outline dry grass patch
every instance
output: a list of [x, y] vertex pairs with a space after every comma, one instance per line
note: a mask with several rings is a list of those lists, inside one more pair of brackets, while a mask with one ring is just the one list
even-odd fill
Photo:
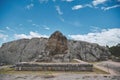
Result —
[[108, 72], [101, 70], [95, 67], [93, 68], [93, 72], [95, 72], [97, 74], [110, 74]]
[[33, 74], [46, 75], [49, 77], [52, 76], [52, 77], [57, 74], [66, 73], [70, 73], [75, 74], [73, 73], [82, 74], [109, 74], [109, 73], [94, 67], [92, 72], [90, 71], [15, 71], [14, 68], [12, 68], [6, 67], [8, 68], [4, 68], [0, 69], [0, 74]]

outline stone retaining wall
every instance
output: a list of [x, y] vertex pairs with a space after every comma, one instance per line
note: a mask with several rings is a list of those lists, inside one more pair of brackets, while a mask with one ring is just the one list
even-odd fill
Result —
[[25, 62], [27, 63], [20, 63], [16, 64], [15, 69], [16, 70], [25, 71], [23, 70], [27, 71], [25, 70], [32, 71], [92, 71], [93, 69], [93, 65], [91, 64], [87, 64], [73, 63], [31, 63]]

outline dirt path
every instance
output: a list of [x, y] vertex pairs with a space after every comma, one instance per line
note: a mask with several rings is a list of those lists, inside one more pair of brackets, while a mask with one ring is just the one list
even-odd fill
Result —
[[29, 74], [13, 74], [15, 75], [11, 74], [0, 74], [0, 80], [120, 80], [120, 76], [107, 75], [103, 74], [105, 75], [101, 75], [95, 74], [97, 75], [93, 74], [95, 75], [87, 74], [76, 74], [66, 73], [62, 73], [64, 74], [52, 75], [53, 74], [49, 75], [41, 75], [31, 74], [33, 75]]
[[95, 66], [95, 67], [105, 71], [111, 74], [112, 75], [120, 75], [120, 63], [119, 62], [107, 61], [102, 61], [104, 62], [99, 62], [93, 65]]
[[[70, 73], [61, 73], [55, 74], [51, 73], [47, 74], [49, 73], [44, 74], [46, 73], [42, 74], [38, 73], [38, 74], [33, 73], [29, 74], [31, 73], [25, 74], [27, 73], [19, 74], [0, 74], [0, 80], [120, 80], [120, 73], [119, 75], [120, 71], [120, 63], [111, 61], [105, 61], [101, 62], [98, 62], [94, 64], [93, 63], [94, 67], [98, 68], [107, 72], [110, 72], [110, 74], [95, 74], [97, 73], [91, 74], [87, 74], [86, 72], [86, 74]], [[6, 67], [1, 67], [1, 69], [4, 68]]]
[[94, 65], [94, 67], [104, 71], [110, 73], [112, 75], [117, 75], [117, 73], [113, 70], [105, 67]]

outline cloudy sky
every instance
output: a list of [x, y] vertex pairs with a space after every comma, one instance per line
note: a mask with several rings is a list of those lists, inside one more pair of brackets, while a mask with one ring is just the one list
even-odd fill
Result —
[[81, 40], [99, 44], [102, 45], [108, 45], [110, 46], [115, 45], [120, 42], [120, 0], [0, 0], [0, 45], [5, 42], [6, 42], [23, 38], [30, 38], [28, 39], [35, 37], [49, 37], [54, 31], [58, 30], [62, 32], [68, 39]]

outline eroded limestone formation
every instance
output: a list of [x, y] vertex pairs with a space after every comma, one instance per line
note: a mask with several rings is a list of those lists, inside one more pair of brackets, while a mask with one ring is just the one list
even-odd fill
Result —
[[53, 33], [48, 40], [48, 42], [47, 42], [45, 51], [49, 52], [49, 55], [53, 56], [59, 54], [67, 54], [68, 47], [67, 43], [67, 39], [61, 32], [57, 31]]
[[72, 59], [79, 59], [85, 61], [99, 61], [106, 60], [111, 56], [109, 51], [107, 47], [101, 46], [95, 43], [91, 43], [83, 41], [81, 41], [67, 40], [67, 39], [61, 32], [57, 31], [50, 36], [50, 38], [41, 38], [23, 39], [17, 40], [5, 43], [0, 47], [0, 63], [11, 64], [17, 63], [21, 61], [24, 62], [28, 62], [32, 61], [43, 62], [43, 61], [50, 62], [68, 62]]
[[68, 46], [67, 39], [61, 32], [57, 31], [53, 33], [48, 40], [48, 43], [47, 41], [45, 49], [43, 53], [47, 55], [40, 57], [42, 58], [39, 58], [35, 61], [40, 62], [42, 61], [43, 63], [44, 61], [47, 62], [66, 62], [67, 61], [68, 63], [69, 59], [65, 58], [69, 55], [67, 55], [68, 53]]

